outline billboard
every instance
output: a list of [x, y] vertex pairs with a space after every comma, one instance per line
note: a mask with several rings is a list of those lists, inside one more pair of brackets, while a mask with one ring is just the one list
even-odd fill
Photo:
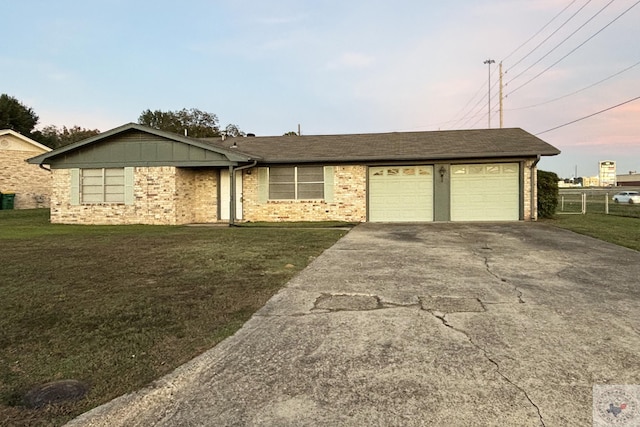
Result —
[[606, 160], [608, 161], [599, 161], [599, 184], [601, 187], [616, 186], [616, 166], [614, 161]]

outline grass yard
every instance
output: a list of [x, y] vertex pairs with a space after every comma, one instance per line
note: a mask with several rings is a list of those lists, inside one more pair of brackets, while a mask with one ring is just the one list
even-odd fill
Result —
[[[140, 388], [208, 349], [235, 331], [294, 275], [347, 232], [341, 229], [317, 228], [144, 226], [73, 226], [48, 224], [48, 210], [0, 211], [0, 368], [0, 424], [13, 426], [60, 425], [77, 415], [120, 395]], [[88, 396], [82, 401], [37, 409], [25, 408], [22, 397], [34, 386], [60, 379], [77, 379], [91, 386]]]
[[587, 213], [586, 215], [556, 215], [554, 219], [544, 221], [555, 226], [600, 239], [639, 251], [640, 251], [640, 218], [600, 214], [591, 214]]

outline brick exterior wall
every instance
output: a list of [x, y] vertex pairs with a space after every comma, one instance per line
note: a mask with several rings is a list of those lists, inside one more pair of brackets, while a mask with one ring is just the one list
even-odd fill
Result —
[[218, 199], [217, 195], [218, 189], [218, 171], [214, 169], [192, 169], [178, 168], [176, 171], [176, 198], [177, 220], [179, 224], [192, 223], [207, 223], [216, 222], [218, 218]]
[[243, 210], [244, 220], [254, 222], [261, 221], [274, 222], [297, 221], [335, 221], [362, 222], [366, 221], [366, 166], [334, 166], [334, 193], [333, 202], [326, 202], [322, 200], [304, 201], [269, 201], [260, 203], [258, 193], [258, 174], [254, 172], [249, 175], [245, 170], [243, 177]]
[[70, 203], [71, 174], [69, 169], [57, 169], [53, 171], [53, 180], [51, 200], [51, 222], [67, 224], [134, 224], [173, 225], [200, 222], [213, 222], [217, 220], [217, 175], [215, 170], [201, 170], [170, 167], [137, 167], [134, 171], [134, 203], [130, 205], [122, 204], [108, 204], [74, 205]]
[[[118, 204], [70, 205], [70, 169], [54, 169], [51, 199], [51, 222], [70, 224], [155, 224], [172, 225], [192, 223], [209, 223], [218, 221], [218, 193], [219, 171], [212, 169], [161, 167], [137, 167], [134, 171], [134, 203], [130, 205]], [[258, 174], [255, 169], [251, 171], [243, 171], [243, 221], [260, 221], [275, 222], [298, 221], [333, 221], [366, 222], [367, 202], [367, 166], [334, 166], [333, 201], [316, 200], [306, 201], [272, 201], [260, 202], [258, 191]], [[524, 220], [531, 221], [531, 167], [533, 160], [524, 161]], [[535, 200], [537, 191], [534, 184], [534, 218], [538, 218]], [[535, 185], [535, 168], [533, 177]]]
[[[533, 168], [533, 175], [531, 168], [535, 160], [529, 160], [524, 162], [524, 181], [523, 183], [524, 187], [523, 191], [524, 199], [524, 220], [527, 221], [537, 220], [537, 168]], [[533, 207], [532, 205], [531, 188], [532, 180], [533, 178]], [[532, 208], [533, 210], [533, 220], [532, 217]]]
[[[49, 207], [50, 201], [52, 174], [36, 165], [26, 163], [26, 159], [42, 154], [45, 151], [26, 151], [6, 149], [0, 148], [0, 192], [9, 193], [15, 193], [14, 205], [14, 209], [23, 209], [44, 208]], [[2, 139], [12, 144], [8, 136]]]

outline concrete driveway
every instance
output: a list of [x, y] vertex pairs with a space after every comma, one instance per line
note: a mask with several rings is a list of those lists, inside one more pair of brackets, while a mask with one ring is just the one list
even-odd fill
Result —
[[547, 426], [592, 425], [592, 385], [640, 384], [640, 253], [537, 223], [479, 224], [363, 224], [358, 226], [296, 277], [232, 337], [138, 393], [123, 396], [72, 421], [69, 426], [224, 426], [228, 425], [271, 426], [340, 425], [377, 426], [471, 426]]

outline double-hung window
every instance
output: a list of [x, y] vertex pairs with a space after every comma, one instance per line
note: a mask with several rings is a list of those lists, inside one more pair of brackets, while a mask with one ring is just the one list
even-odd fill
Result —
[[125, 203], [125, 168], [93, 168], [91, 169], [81, 169], [80, 174], [80, 185], [81, 203], [85, 204], [108, 203]]
[[324, 166], [292, 166], [290, 167], [269, 167], [269, 199], [274, 200], [311, 200], [324, 198]]

